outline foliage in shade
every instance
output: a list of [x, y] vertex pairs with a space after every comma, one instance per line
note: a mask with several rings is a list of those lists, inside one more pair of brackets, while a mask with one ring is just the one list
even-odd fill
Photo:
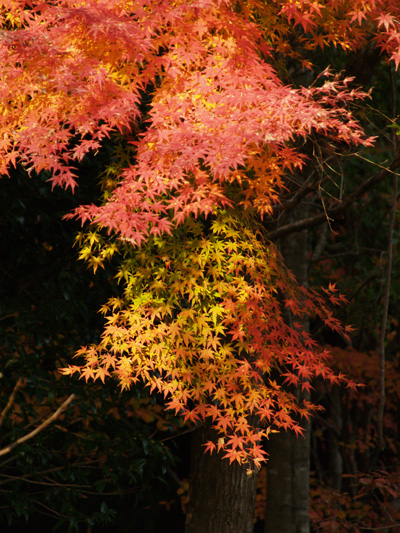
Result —
[[[80, 530], [84, 527], [109, 526], [113, 522], [118, 531], [124, 531], [127, 514], [120, 511], [123, 499], [139, 507], [152, 506], [153, 511], [151, 520], [155, 523], [161, 519], [158, 501], [174, 494], [174, 483], [166, 487], [174, 461], [171, 447], [166, 446], [160, 439], [178, 428], [176, 418], [166, 417], [161, 403], [154, 397], [150, 400], [143, 388], [121, 393], [112, 383], [85, 383], [75, 379], [64, 379], [57, 370], [70, 361], [76, 348], [99, 337], [103, 322], [96, 312], [101, 304], [112, 292], [113, 278], [106, 272], [99, 273], [97, 286], [93, 284], [92, 275], [78, 262], [72, 246], [78, 223], [63, 222], [61, 215], [84, 199], [88, 202], [96, 193], [91, 183], [82, 184], [74, 196], [59, 188], [52, 192], [43, 175], [30, 180], [23, 171], [12, 170], [12, 179], [3, 181], [0, 199], [0, 384], [0, 447], [1, 451], [36, 428], [54, 412], [72, 392], [76, 395], [73, 403], [56, 421], [39, 434], [0, 457], [0, 530], [7, 531], [54, 530]], [[83, 168], [87, 176], [99, 172], [99, 159], [91, 160]], [[135, 524], [145, 532], [144, 513], [136, 509]], [[6, 408], [16, 382], [21, 384], [6, 413]]]
[[[385, 427], [385, 450], [380, 450], [377, 426], [377, 408], [379, 397], [379, 360], [375, 353], [363, 353], [351, 348], [343, 349], [332, 347], [332, 367], [344, 371], [363, 384], [356, 395], [351, 389], [340, 395], [340, 404], [335, 406], [341, 414], [342, 428], [334, 428], [339, 432], [341, 454], [345, 468], [342, 476], [343, 486], [341, 490], [332, 486], [319, 472], [314, 474], [312, 481], [310, 517], [315, 531], [337, 530], [357, 532], [378, 527], [398, 528], [400, 516], [398, 501], [400, 492], [398, 431], [400, 387], [398, 360], [386, 361], [386, 403], [384, 423]], [[328, 422], [318, 417], [315, 423], [315, 432], [320, 434], [317, 453], [321, 458], [328, 453], [329, 443], [328, 431], [333, 419], [328, 418]], [[325, 388], [321, 382], [317, 388], [320, 392]]]

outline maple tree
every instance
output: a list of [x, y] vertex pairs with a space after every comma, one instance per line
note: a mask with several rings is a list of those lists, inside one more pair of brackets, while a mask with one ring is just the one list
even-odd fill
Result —
[[[18, 160], [29, 172], [48, 172], [52, 185], [77, 186], [73, 165], [92, 150], [100, 150], [102, 141], [117, 130], [135, 149], [126, 168], [117, 170], [106, 191], [103, 204], [78, 207], [74, 214], [101, 229], [88, 232], [89, 245], [82, 252], [95, 267], [118, 250], [125, 254], [117, 275], [126, 283], [123, 301], [110, 301], [110, 314], [101, 345], [80, 351], [87, 361], [83, 367], [71, 366], [67, 373], [78, 371], [86, 378], [103, 379], [112, 369], [123, 387], [142, 379], [168, 397], [168, 406], [193, 421], [210, 417], [223, 434], [228, 427], [234, 434], [219, 443], [230, 459], [245, 460], [248, 454], [258, 463], [264, 456], [257, 439], [268, 434], [269, 424], [301, 430], [289, 412], [307, 413], [309, 405], [299, 406], [287, 390], [265, 376], [275, 366], [284, 364], [287, 383], [309, 387], [309, 379], [318, 374], [337, 381], [324, 362], [327, 354], [317, 352], [306, 332], [286, 325], [279, 302], [280, 297], [295, 315], [316, 313], [329, 327], [340, 328], [320, 298], [297, 287], [282, 267], [277, 252], [262, 231], [259, 220], [271, 214], [283, 184], [283, 176], [304, 165], [304, 157], [294, 142], [314, 132], [334, 142], [367, 146], [371, 144], [349, 110], [348, 103], [366, 94], [349, 86], [351, 79], [332, 78], [326, 70], [311, 87], [295, 89], [282, 83], [272, 65], [274, 52], [298, 58], [298, 51], [287, 47], [288, 34], [302, 27], [299, 43], [310, 48], [328, 45], [356, 48], [368, 39], [368, 21], [374, 22], [376, 44], [398, 64], [399, 37], [395, 6], [389, 2], [347, 4], [340, 2], [245, 3], [235, 8], [228, 2], [80, 2], [58, 1], [53, 2], [3, 2], [2, 7], [4, 30], [1, 37], [2, 173]], [[245, 415], [257, 414], [268, 423], [267, 429], [251, 429]], [[142, 110], [143, 95], [152, 90], [150, 109]]]
[[[290, 75], [294, 64], [313, 71], [313, 53], [335, 47], [349, 53], [372, 45], [398, 66], [400, 59], [399, 5], [394, 0], [313, 2], [306, 0], [230, 2], [68, 1], [41, 2], [4, 1], [0, 4], [3, 28], [0, 39], [1, 104], [0, 133], [1, 173], [18, 163], [30, 173], [42, 173], [54, 184], [74, 189], [80, 178], [74, 166], [88, 155], [104, 149], [104, 140], [111, 137], [117, 147], [112, 164], [103, 177], [103, 197], [99, 205], [80, 206], [73, 215], [92, 225], [79, 238], [82, 256], [95, 270], [111, 258], [123, 288], [120, 297], [111, 299], [103, 309], [108, 319], [101, 343], [78, 351], [87, 360], [82, 366], [72, 365], [64, 372], [102, 381], [111, 374], [126, 388], [140, 381], [165, 395], [168, 407], [193, 422], [211, 419], [221, 438], [207, 443], [207, 449], [219, 448], [232, 461], [245, 462], [249, 457], [258, 465], [265, 455], [258, 442], [274, 428], [290, 428], [300, 433], [297, 415], [307, 416], [312, 406], [307, 400], [300, 405], [291, 391], [295, 385], [308, 390], [312, 379], [319, 375], [334, 383], [345, 381], [328, 367], [328, 351], [320, 350], [300, 324], [305, 315], [315, 316], [333, 330], [345, 332], [327, 307], [327, 300], [338, 304], [337, 292], [327, 290], [325, 299], [296, 285], [271, 240], [302, 227], [311, 227], [342, 209], [385, 175], [386, 170], [361, 186], [345, 202], [329, 201], [317, 216], [266, 232], [282, 211], [322, 185], [320, 176], [306, 181], [291, 198], [289, 176], [300, 173], [314, 163], [328, 176], [329, 157], [351, 146], [367, 147], [372, 145], [351, 112], [351, 104], [368, 96], [349, 78], [316, 69], [312, 83], [295, 88]], [[250, 413], [262, 418], [258, 428], [248, 422]], [[396, 159], [389, 170], [398, 168]]]

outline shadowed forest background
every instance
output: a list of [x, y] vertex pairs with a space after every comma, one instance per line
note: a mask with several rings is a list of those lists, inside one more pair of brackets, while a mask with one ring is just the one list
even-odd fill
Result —
[[[62, 218], [78, 206], [104, 201], [111, 168], [121, 169], [132, 154], [132, 147], [116, 132], [102, 140], [97, 153], [88, 152], [77, 165], [78, 185], [74, 193], [49, 184], [50, 171], [30, 172], [18, 163], [0, 182], [0, 526], [3, 532], [51, 531], [137, 533], [184, 533], [190, 480], [193, 469], [196, 430], [173, 410], [165, 411], [165, 399], [139, 382], [123, 392], [112, 379], [94, 381], [61, 375], [60, 369], [74, 363], [73, 356], [81, 346], [100, 342], [105, 318], [98, 312], [107, 300], [122, 292], [114, 273], [125, 261], [122, 251], [94, 270], [79, 258], [81, 243], [91, 235], [78, 221]], [[284, 58], [276, 53], [274, 66], [283, 82], [298, 87], [309, 87], [326, 66], [353, 78], [350, 88], [372, 89], [371, 98], [350, 104], [353, 113], [368, 135], [377, 138], [372, 146], [353, 149], [339, 142], [325, 144], [320, 133], [298, 141], [309, 159], [304, 169], [285, 174], [285, 186], [274, 214], [264, 218], [261, 225], [301, 284], [320, 290], [334, 284], [347, 301], [332, 311], [343, 324], [354, 326], [347, 339], [326, 327], [322, 319], [310, 317], [305, 327], [316, 341], [331, 352], [329, 367], [358, 384], [357, 390], [317, 379], [312, 382], [311, 399], [320, 409], [313, 414], [308, 430], [309, 450], [306, 477], [310, 480], [309, 511], [310, 532], [351, 531], [400, 531], [400, 311], [399, 216], [393, 210], [398, 201], [393, 178], [400, 164], [397, 140], [400, 78], [387, 56], [368, 43], [351, 53], [329, 47], [304, 53], [301, 39], [297, 47], [314, 63], [314, 70], [307, 70], [293, 57]], [[254, 533], [293, 533], [268, 515], [267, 481], [269, 462], [253, 478], [255, 487]], [[276, 451], [290, 445], [275, 434], [261, 443], [271, 458], [271, 470], [282, 479], [284, 460]], [[23, 443], [16, 442], [49, 418], [72, 393], [76, 396], [52, 423]], [[382, 346], [385, 354], [385, 401], [383, 417], [378, 416], [382, 390]], [[142, 113], [148, 113], [155, 86], [149, 86], [142, 96]], [[202, 484], [210, 509], [219, 496]], [[316, 220], [296, 229], [296, 220]], [[211, 230], [199, 215], [206, 232]], [[391, 252], [391, 274], [387, 268]], [[302, 440], [292, 434], [284, 438]], [[335, 209], [345, 199], [347, 204]]]

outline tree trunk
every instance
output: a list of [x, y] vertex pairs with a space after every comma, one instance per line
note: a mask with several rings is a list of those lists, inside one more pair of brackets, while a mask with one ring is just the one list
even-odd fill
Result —
[[329, 396], [329, 418], [328, 441], [328, 484], [335, 489], [340, 490], [342, 485], [343, 463], [339, 445], [340, 436], [342, 431], [342, 415], [340, 389], [337, 385], [331, 389]]
[[270, 456], [267, 466], [267, 503], [265, 523], [265, 533], [308, 533], [310, 529], [309, 520], [309, 471], [310, 429], [308, 423], [305, 428], [305, 437], [297, 437], [294, 433], [283, 431], [270, 437], [267, 448]]
[[186, 533], [252, 533], [254, 528], [254, 512], [257, 478], [257, 472], [253, 470], [251, 475], [247, 471], [250, 465], [240, 465], [236, 462], [229, 464], [229, 460], [222, 459], [220, 454], [205, 454], [203, 444], [216, 436], [207, 424], [193, 432], [191, 459], [191, 470], [189, 488], [189, 498], [186, 517]]
[[[268, 442], [267, 447], [269, 458], [267, 465], [267, 500], [265, 524], [265, 533], [309, 533], [310, 529], [309, 516], [309, 482], [310, 460], [310, 424], [302, 420], [302, 425], [305, 430], [305, 437], [297, 437], [294, 433], [282, 431], [272, 435]], [[307, 230], [289, 235], [281, 240], [281, 251], [286, 265], [296, 277], [299, 284], [307, 286]], [[296, 219], [298, 213], [294, 212], [289, 222]], [[308, 320], [301, 325], [308, 330]], [[298, 390], [299, 399], [302, 395]], [[300, 216], [304, 216], [304, 209]]]

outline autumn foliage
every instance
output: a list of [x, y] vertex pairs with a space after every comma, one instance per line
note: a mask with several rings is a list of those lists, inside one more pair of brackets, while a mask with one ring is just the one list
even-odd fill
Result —
[[[222, 437], [206, 447], [223, 449], [230, 460], [246, 461], [249, 456], [257, 465], [264, 457], [259, 438], [280, 427], [301, 431], [297, 415], [308, 416], [311, 405], [297, 403], [293, 387], [309, 389], [311, 380], [318, 375], [335, 384], [342, 380], [325, 365], [328, 357], [300, 326], [304, 315], [316, 316], [325, 325], [345, 335], [346, 331], [333, 317], [328, 307], [341, 301], [333, 287], [321, 297], [296, 285], [263, 226], [277, 203], [287, 175], [302, 167], [307, 159], [301, 148], [310, 136], [317, 136], [328, 145], [366, 146], [371, 144], [351, 112], [350, 103], [368, 95], [351, 86], [351, 80], [323, 72], [310, 87], [292, 88], [278, 76], [279, 56], [301, 59], [304, 67], [311, 66], [299, 47], [290, 48], [290, 34], [298, 33], [304, 50], [328, 46], [356, 49], [368, 41], [371, 34], [382, 51], [399, 64], [399, 10], [396, 1], [259, 2], [114, 0], [101, 1], [59, 0], [44, 2], [3, 1], [0, 5], [3, 28], [0, 38], [0, 172], [5, 173], [18, 162], [30, 173], [45, 172], [53, 185], [75, 188], [78, 179], [74, 165], [88, 154], [101, 150], [107, 138], [125, 155], [105, 172], [103, 201], [98, 205], [80, 206], [73, 214], [92, 226], [80, 236], [81, 256], [95, 269], [117, 255], [117, 277], [123, 285], [122, 294], [103, 307], [107, 320], [101, 344], [82, 348], [83, 366], [71, 365], [64, 373], [78, 372], [87, 380], [114, 376], [124, 389], [140, 380], [166, 397], [168, 407], [192, 422], [210, 419]], [[247, 416], [259, 416], [260, 427], [253, 428]]]
[[[210, 418], [222, 434], [217, 447], [226, 449], [231, 459], [244, 460], [249, 453], [257, 462], [264, 456], [258, 441], [273, 428], [291, 428], [300, 433], [302, 428], [294, 420], [294, 414], [308, 415], [310, 404], [299, 405], [287, 384], [309, 389], [311, 377], [321, 376], [336, 384], [340, 380], [324, 363], [329, 356], [324, 352], [315, 354], [315, 342], [295, 323], [286, 324], [281, 300], [299, 322], [305, 312], [316, 315], [332, 329], [343, 330], [327, 309], [325, 300], [310, 292], [296, 286], [294, 280], [284, 271], [276, 249], [266, 241], [254, 220], [240, 220], [233, 212], [221, 211], [209, 221], [189, 219], [171, 236], [150, 238], [140, 251], [126, 245], [120, 252], [125, 254], [116, 276], [124, 282], [123, 298], [111, 299], [103, 309], [108, 318], [102, 342], [99, 346], [82, 349], [80, 353], [86, 357], [85, 367], [70, 366], [66, 373], [80, 372], [83, 377], [104, 380], [105, 376], [116, 375], [123, 389], [143, 378], [152, 391], [156, 390], [168, 398], [166, 406], [193, 422]], [[87, 247], [90, 240], [100, 240], [92, 244], [91, 249], [106, 250], [107, 244], [91, 234], [86, 237]], [[265, 429], [254, 429], [248, 421], [249, 413], [259, 416]], [[339, 301], [333, 289], [326, 294], [335, 304]], [[272, 375], [279, 368], [284, 380], [283, 384]], [[208, 447], [212, 450], [216, 444], [209, 442]]]

